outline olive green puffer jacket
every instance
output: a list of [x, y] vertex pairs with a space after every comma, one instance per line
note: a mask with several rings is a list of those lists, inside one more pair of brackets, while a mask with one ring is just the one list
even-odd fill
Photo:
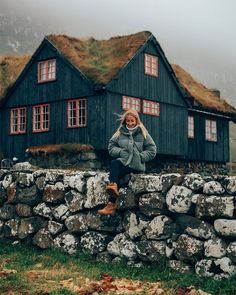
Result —
[[152, 138], [148, 133], [145, 139], [139, 126], [135, 131], [131, 132], [123, 125], [120, 129], [120, 135], [117, 137], [112, 137], [109, 142], [108, 149], [110, 155], [114, 158], [121, 161], [123, 165], [128, 166], [135, 170], [144, 172], [146, 168], [145, 163], [152, 160], [156, 154], [156, 146]]

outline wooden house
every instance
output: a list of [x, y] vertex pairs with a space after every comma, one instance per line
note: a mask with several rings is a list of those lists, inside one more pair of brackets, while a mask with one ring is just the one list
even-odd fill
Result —
[[84, 40], [69, 37], [65, 35], [50, 35], [46, 37], [26, 64], [23, 70], [12, 86], [2, 97], [0, 118], [1, 130], [1, 143], [0, 150], [8, 157], [15, 156], [23, 160], [27, 147], [61, 143], [84, 143], [91, 144], [96, 150], [106, 150], [109, 139], [119, 125], [116, 115], [129, 108], [135, 108], [139, 113], [142, 120], [152, 136], [158, 148], [158, 155], [190, 160], [217, 162], [227, 162], [229, 158], [229, 121], [236, 119], [236, 110], [210, 90], [195, 81], [182, 69], [175, 65], [170, 65], [160, 45], [150, 32], [142, 32], [131, 35], [116, 37], [106, 40], [96, 40], [92, 38]]

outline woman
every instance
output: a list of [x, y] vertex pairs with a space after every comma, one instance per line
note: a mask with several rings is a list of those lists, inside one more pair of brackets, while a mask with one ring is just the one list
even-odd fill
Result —
[[116, 199], [119, 195], [119, 179], [126, 174], [133, 172], [144, 172], [146, 168], [145, 163], [152, 160], [156, 154], [156, 145], [141, 121], [137, 112], [137, 111], [129, 109], [121, 117], [121, 123], [119, 127], [112, 137], [109, 142], [108, 149], [109, 155], [116, 159], [111, 161], [109, 183], [106, 188], [106, 190], [109, 194], [109, 202], [104, 208], [98, 211], [99, 214], [106, 215], [111, 215], [115, 213], [116, 205], [115, 206]]

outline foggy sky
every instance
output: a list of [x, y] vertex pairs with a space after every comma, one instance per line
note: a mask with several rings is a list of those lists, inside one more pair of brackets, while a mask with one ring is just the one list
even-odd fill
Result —
[[92, 36], [98, 39], [106, 39], [113, 36], [129, 34], [145, 30], [151, 31], [157, 39], [170, 62], [179, 64], [186, 67], [214, 67], [231, 69], [236, 72], [236, 61], [235, 57], [236, 47], [235, 29], [236, 25], [236, 0], [41, 0], [36, 2], [35, 0], [0, 0], [0, 11], [6, 12], [17, 11], [17, 13], [29, 16], [36, 21], [41, 20], [45, 25], [45, 32], [49, 29], [48, 34], [52, 33], [52, 25], [56, 26], [55, 33], [65, 33], [72, 36], [79, 37], [85, 37]]

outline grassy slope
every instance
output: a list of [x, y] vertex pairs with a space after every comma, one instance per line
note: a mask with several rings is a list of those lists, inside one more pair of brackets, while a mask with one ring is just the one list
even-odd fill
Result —
[[[165, 290], [163, 295], [185, 294], [189, 294], [188, 286], [195, 286], [196, 288], [212, 294], [236, 294], [235, 278], [219, 281], [214, 281], [210, 279], [202, 279], [193, 275], [183, 275], [169, 270], [165, 261], [141, 268], [134, 268], [128, 267], [122, 262], [115, 265], [95, 262], [92, 256], [82, 254], [75, 256], [71, 256], [55, 250], [43, 250], [28, 248], [25, 246], [17, 246], [1, 245], [0, 250], [0, 294], [55, 294], [68, 294], [66, 295], [76, 294], [84, 295], [93, 294], [158, 294], [153, 292], [157, 287]], [[115, 283], [118, 285], [126, 285], [127, 289], [122, 293], [118, 293], [112, 289]], [[5, 276], [3, 274], [7, 269], [9, 274]], [[197, 291], [190, 294], [197, 295]]]

